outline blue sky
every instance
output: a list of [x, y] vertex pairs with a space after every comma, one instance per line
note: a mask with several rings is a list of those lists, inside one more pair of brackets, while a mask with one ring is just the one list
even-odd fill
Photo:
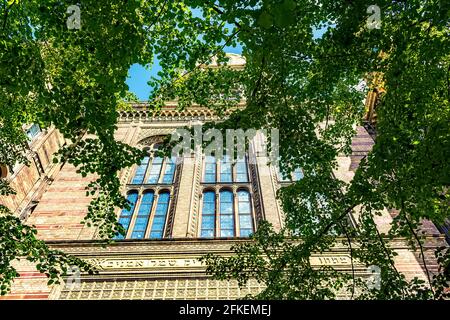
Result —
[[[134, 64], [130, 67], [129, 71], [129, 75], [126, 82], [129, 87], [129, 91], [135, 93], [139, 100], [143, 101], [147, 101], [152, 88], [146, 83], [153, 77], [156, 77], [158, 72], [162, 69], [159, 64], [157, 59], [155, 59], [155, 62], [151, 68], [146, 68], [143, 66], [138, 64]], [[239, 44], [237, 47], [225, 47], [224, 52], [242, 54], [242, 48]]]
[[[147, 101], [150, 93], [152, 89], [147, 83], [152, 77], [156, 77], [158, 72], [162, 69], [159, 64], [157, 59], [155, 59], [155, 63], [149, 68], [138, 64], [134, 64], [130, 67], [129, 71], [129, 75], [126, 81], [130, 91], [136, 94], [139, 100], [143, 101]], [[231, 53], [242, 54], [242, 48], [239, 44], [238, 46], [234, 47], [229, 46], [224, 49], [225, 52]], [[314, 31], [314, 38], [320, 38], [324, 34], [328, 27], [324, 27]], [[232, 26], [228, 25], [227, 28], [232, 29]]]

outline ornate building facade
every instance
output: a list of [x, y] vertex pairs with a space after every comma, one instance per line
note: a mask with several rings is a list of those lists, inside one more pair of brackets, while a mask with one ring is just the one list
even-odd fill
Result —
[[[114, 243], [105, 247], [100, 244], [96, 229], [80, 223], [86, 213], [91, 198], [86, 197], [85, 188], [93, 177], [81, 177], [73, 166], [67, 163], [53, 164], [50, 157], [66, 142], [56, 129], [43, 130], [30, 138], [30, 166], [20, 166], [12, 173], [7, 174], [18, 194], [10, 197], [0, 197], [0, 201], [18, 214], [28, 224], [36, 226], [38, 236], [52, 247], [85, 259], [96, 265], [100, 273], [93, 275], [81, 275], [81, 281], [76, 283], [47, 286], [47, 278], [36, 270], [33, 265], [21, 261], [16, 265], [21, 275], [15, 282], [11, 293], [2, 299], [233, 299], [263, 290], [262, 284], [251, 280], [245, 288], [239, 288], [235, 281], [213, 281], [205, 272], [205, 267], [196, 259], [207, 253], [230, 255], [230, 245], [244, 241], [255, 230], [262, 219], [269, 220], [277, 230], [283, 226], [283, 213], [276, 197], [277, 190], [284, 184], [302, 177], [302, 171], [293, 172], [292, 177], [280, 177], [278, 169], [268, 164], [267, 155], [259, 150], [262, 142], [258, 136], [249, 143], [255, 152], [234, 161], [224, 158], [217, 162], [213, 156], [197, 156], [193, 153], [177, 158], [160, 158], [154, 154], [163, 137], [179, 128], [219, 119], [211, 110], [194, 106], [181, 112], [176, 110], [176, 104], [168, 104], [156, 115], [146, 110], [145, 104], [134, 104], [134, 111], [121, 112], [115, 138], [125, 143], [146, 150], [148, 154], [140, 165], [123, 170], [119, 174], [125, 195], [132, 205], [129, 210], [117, 210], [117, 217], [127, 231], [125, 237], [118, 237]], [[349, 157], [341, 156], [335, 176], [346, 181], [351, 180], [359, 161], [371, 148], [373, 140], [364, 127], [358, 127], [353, 143], [353, 154]], [[400, 238], [392, 244], [399, 254], [395, 261], [399, 270], [411, 277], [416, 276], [425, 278], [421, 258], [407, 249]], [[329, 265], [343, 271], [351, 271], [351, 259], [346, 247], [337, 246], [330, 251], [310, 258], [313, 265]], [[425, 226], [430, 236], [429, 249], [434, 248], [435, 242], [443, 240], [437, 229], [430, 223]], [[380, 229], [386, 228], [395, 213], [387, 211], [378, 221]], [[367, 267], [356, 265], [356, 273], [361, 276], [369, 276]]]

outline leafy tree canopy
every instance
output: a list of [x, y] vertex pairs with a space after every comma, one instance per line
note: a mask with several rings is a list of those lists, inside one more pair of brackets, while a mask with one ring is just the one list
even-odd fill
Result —
[[[127, 206], [117, 175], [118, 170], [139, 162], [143, 155], [141, 151], [113, 139], [119, 111], [124, 108], [123, 100], [131, 100], [125, 81], [129, 67], [134, 63], [149, 65], [157, 55], [163, 70], [151, 82], [155, 89], [149, 98], [149, 107], [157, 112], [165, 101], [177, 98], [180, 110], [196, 102], [221, 113], [234, 107], [236, 94], [242, 89], [247, 105], [216, 126], [224, 128], [279, 128], [281, 169], [284, 174], [302, 166], [305, 178], [279, 191], [286, 218], [286, 228], [277, 233], [264, 221], [250, 243], [236, 247], [236, 256], [231, 258], [205, 257], [209, 271], [219, 278], [236, 278], [242, 283], [254, 276], [268, 287], [257, 298], [334, 298], [337, 290], [347, 289], [354, 298], [442, 298], [449, 278], [449, 254], [442, 250], [436, 252], [442, 272], [424, 283], [417, 279], [408, 282], [396, 269], [392, 261], [395, 254], [388, 245], [390, 239], [401, 236], [406, 238], [410, 246], [423, 248], [417, 229], [423, 218], [440, 223], [449, 216], [450, 154], [450, 3], [443, 0], [377, 0], [381, 15], [381, 28], [368, 28], [368, 8], [374, 3], [366, 0], [248, 0], [186, 1], [147, 0], [105, 2], [85, 0], [78, 1], [81, 17], [80, 29], [69, 29], [67, 23], [71, 1], [42, 0], [38, 1], [2, 0], [0, 9], [0, 163], [11, 168], [17, 162], [25, 162], [23, 123], [38, 123], [43, 127], [53, 125], [73, 143], [60, 150], [56, 161], [67, 161], [76, 166], [82, 176], [95, 173], [98, 178], [89, 185], [88, 192], [95, 196], [84, 222], [97, 226], [105, 240], [123, 230], [116, 220], [114, 208]], [[23, 225], [2, 205], [0, 220], [0, 280], [3, 294], [17, 273], [10, 263], [18, 257], [41, 262], [42, 271], [55, 279], [70, 257], [50, 250], [36, 238], [33, 229]], [[349, 154], [355, 124], [360, 124], [365, 111], [362, 101], [367, 91], [377, 84], [370, 80], [375, 74], [386, 90], [377, 109], [377, 139], [372, 151], [361, 163], [351, 183], [344, 183], [333, 176], [339, 154]], [[308, 260], [312, 253], [325, 251], [335, 244], [343, 236], [353, 259], [368, 265], [377, 264], [381, 269], [381, 290], [371, 290], [351, 274], [338, 273], [328, 268], [313, 268]], [[225, 66], [224, 47], [241, 43], [247, 63], [243, 71], [233, 70]], [[388, 233], [382, 234], [376, 229], [374, 219], [385, 208], [399, 209]], [[215, 56], [222, 67], [206, 70], [200, 67], [211, 61]], [[7, 195], [13, 192], [5, 180], [0, 182], [0, 192]], [[354, 212], [358, 227], [350, 228], [345, 220]], [[321, 38], [315, 38], [313, 29], [329, 27]], [[191, 8], [201, 10], [202, 16], [193, 15]], [[86, 133], [94, 135], [93, 139], [81, 139]], [[366, 88], [360, 91], [361, 82], [365, 78]]]

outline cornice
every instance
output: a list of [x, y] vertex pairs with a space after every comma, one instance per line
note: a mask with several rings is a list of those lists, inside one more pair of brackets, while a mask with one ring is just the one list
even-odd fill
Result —
[[189, 120], [212, 121], [218, 121], [223, 120], [235, 110], [245, 106], [245, 101], [241, 101], [238, 105], [225, 111], [223, 115], [219, 115], [212, 109], [197, 105], [193, 105], [182, 110], [179, 110], [176, 102], [167, 102], [163, 108], [159, 110], [152, 110], [147, 102], [132, 103], [130, 104], [134, 111], [119, 111], [119, 123], [141, 121], [184, 121]]

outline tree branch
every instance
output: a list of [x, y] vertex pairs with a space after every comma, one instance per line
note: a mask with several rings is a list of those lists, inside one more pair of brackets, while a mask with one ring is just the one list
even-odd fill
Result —
[[[219, 7], [214, 4], [212, 4], [212, 9], [221, 15], [224, 15], [225, 12], [219, 8]], [[242, 29], [242, 25], [234, 19], [233, 24], [234, 22], [234, 24], [237, 28]]]
[[150, 26], [148, 27], [149, 31], [158, 21], [160, 17], [165, 9], [166, 3], [167, 5], [168, 0], [165, 0], [160, 11], [159, 12], [157, 16]]
[[[426, 273], [430, 288], [434, 296], [435, 293], [433, 288], [431, 279], [427, 264], [425, 258], [423, 247], [421, 242], [417, 234], [414, 230], [411, 223], [407, 217], [405, 211], [405, 219], [411, 232], [416, 240], [418, 244], [420, 249], [422, 260]], [[403, 205], [403, 199], [402, 201], [402, 207]]]

